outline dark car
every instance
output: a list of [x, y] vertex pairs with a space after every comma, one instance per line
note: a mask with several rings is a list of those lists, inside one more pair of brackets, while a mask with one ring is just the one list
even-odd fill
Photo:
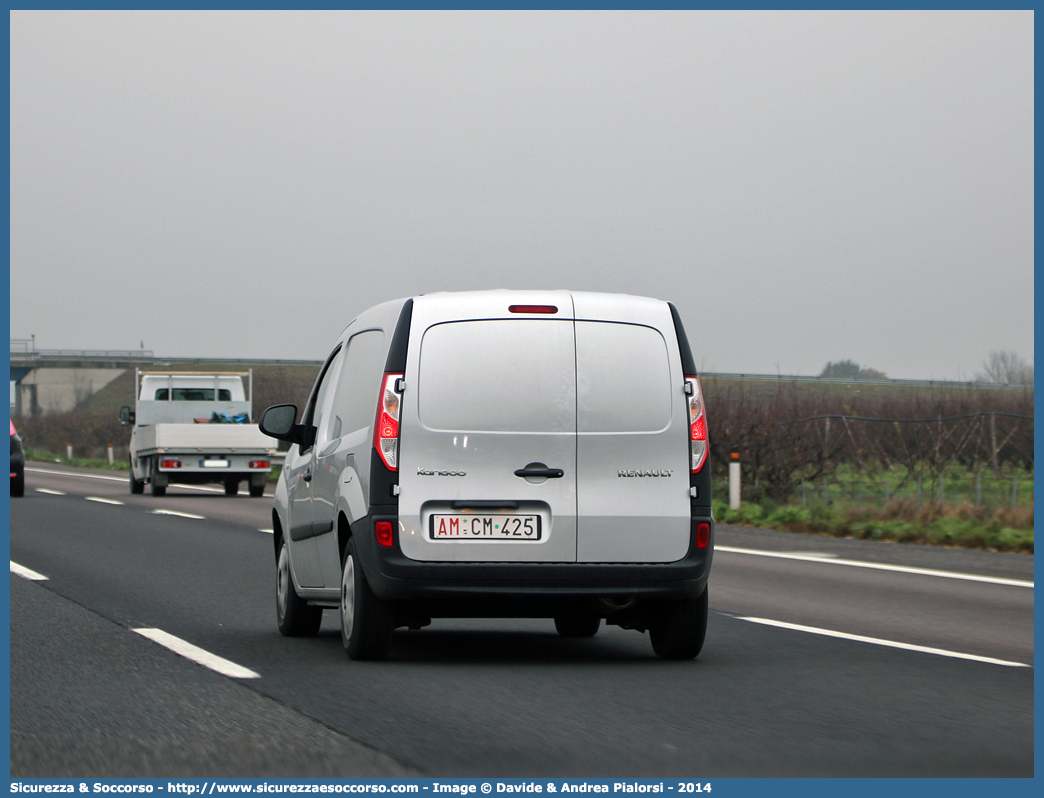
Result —
[[10, 463], [11, 485], [11, 496], [24, 496], [24, 465], [25, 461], [21, 438], [16, 433], [13, 422], [10, 422]]

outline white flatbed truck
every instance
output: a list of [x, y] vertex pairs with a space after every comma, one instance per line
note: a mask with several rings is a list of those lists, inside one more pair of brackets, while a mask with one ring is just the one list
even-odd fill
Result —
[[276, 440], [260, 432], [252, 417], [252, 372], [189, 373], [185, 372], [141, 372], [135, 371], [135, 408], [123, 407], [120, 411], [121, 424], [133, 426], [130, 445], [130, 492], [140, 495], [148, 483], [153, 496], [163, 496], [170, 484], [223, 484], [227, 496], [237, 495], [240, 482], [247, 480], [251, 497], [261, 497], [278, 448]]

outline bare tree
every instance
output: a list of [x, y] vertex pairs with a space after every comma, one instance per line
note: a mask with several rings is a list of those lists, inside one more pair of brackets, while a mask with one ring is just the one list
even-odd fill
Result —
[[983, 371], [976, 375], [976, 381], [1015, 385], [1033, 385], [1034, 372], [1032, 364], [1028, 364], [1012, 351], [1002, 350], [1000, 351], [991, 351], [988, 358], [983, 362]]

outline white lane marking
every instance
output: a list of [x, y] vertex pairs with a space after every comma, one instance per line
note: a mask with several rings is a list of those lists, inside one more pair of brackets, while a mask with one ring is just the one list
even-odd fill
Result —
[[10, 563], [10, 572], [28, 580], [37, 581], [47, 581], [49, 577], [47, 577], [12, 561]]
[[96, 502], [113, 505], [124, 505], [124, 502], [107, 498], [90, 496], [85, 497], [86, 500]]
[[[129, 478], [128, 476], [118, 477], [99, 474], [92, 474], [73, 472], [65, 472], [48, 469], [28, 468], [24, 470], [36, 473], [106, 480], [127, 483]], [[218, 488], [205, 486], [185, 485], [179, 484], [172, 487], [209, 492], [224, 492], [224, 488]]]
[[843, 559], [826, 559], [820, 556], [747, 549], [716, 545], [715, 551], [794, 560], [857, 567], [914, 574], [1028, 588], [1034, 588], [1034, 582], [1012, 579], [944, 571], [904, 566]]
[[223, 675], [233, 678], [247, 679], [260, 678], [258, 673], [207, 651], [188, 642], [157, 628], [140, 628], [133, 631], [172, 651], [177, 654]]
[[199, 520], [205, 520], [205, 517], [200, 515], [165, 509], [153, 509], [150, 514], [174, 516]]
[[60, 491], [43, 488], [35, 488], [36, 492], [38, 492], [50, 495], [62, 496], [66, 495], [65, 493]]
[[835, 631], [767, 619], [752, 617], [734, 616], [741, 620], [781, 628], [848, 640], [868, 643], [888, 647], [938, 655], [942, 656], [1011, 667], [1033, 667], [1027, 664], [934, 648]]
[[268, 534], [274, 534], [274, 529], [259, 529], [258, 531]]

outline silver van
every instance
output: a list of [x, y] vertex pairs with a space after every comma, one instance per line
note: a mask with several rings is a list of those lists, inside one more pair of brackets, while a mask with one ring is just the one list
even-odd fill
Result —
[[437, 617], [546, 617], [564, 637], [593, 637], [602, 622], [649, 633], [654, 651], [664, 659], [692, 659], [704, 643], [713, 537], [706, 417], [693, 357], [678, 313], [671, 303], [640, 297], [580, 292], [499, 290], [425, 295], [388, 302], [365, 311], [345, 329], [321, 370], [301, 418], [295, 405], [277, 405], [264, 411], [261, 431], [291, 444], [276, 490], [273, 512], [279, 630], [290, 637], [316, 634], [325, 608], [339, 609], [344, 647], [353, 660], [385, 657], [395, 627], [421, 628]]

